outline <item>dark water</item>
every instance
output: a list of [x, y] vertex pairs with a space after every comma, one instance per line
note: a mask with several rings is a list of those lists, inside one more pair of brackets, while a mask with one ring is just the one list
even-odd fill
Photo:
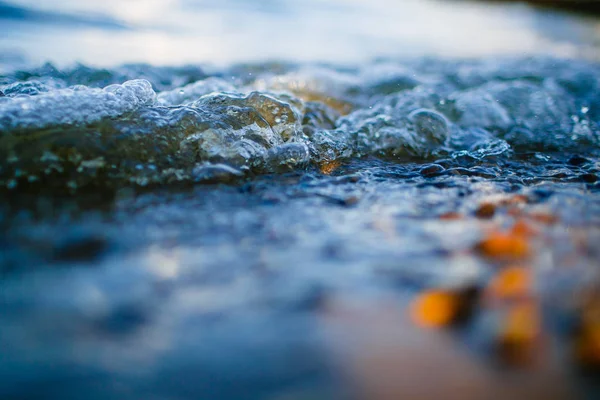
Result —
[[[558, 353], [538, 366], [513, 370], [518, 382], [547, 382], [515, 393], [519, 398], [594, 396], [594, 378], [585, 378], [570, 354], [582, 307], [597, 292], [600, 232], [600, 66], [589, 57], [594, 35], [579, 39], [571, 22], [578, 17], [514, 6], [494, 6], [506, 13], [554, 18], [558, 32], [568, 32], [572, 58], [561, 58], [563, 38], [551, 39], [543, 54], [520, 55], [518, 40], [508, 49], [499, 44], [476, 59], [464, 59], [469, 51], [451, 56], [405, 57], [378, 50], [379, 61], [357, 61], [352, 55], [336, 63], [334, 55], [317, 64], [318, 51], [300, 51], [286, 62], [235, 63], [240, 55], [217, 51], [228, 66], [165, 67], [130, 63], [119, 67], [65, 66], [20, 67], [15, 60], [0, 78], [0, 306], [0, 398], [99, 398], [124, 399], [267, 398], [271, 399], [373, 397], [365, 364], [384, 375], [391, 369], [364, 356], [360, 349], [383, 340], [372, 332], [386, 331], [385, 338], [413, 349], [392, 367], [421, 389], [432, 379], [418, 370], [418, 360], [440, 357], [440, 365], [455, 365], [459, 375], [481, 383], [487, 394], [516, 384], [497, 368], [496, 332], [502, 324], [497, 308], [482, 301], [473, 319], [461, 330], [430, 342], [388, 316], [377, 317], [384, 303], [400, 316], [416, 293], [430, 288], [484, 289], [501, 268], [520, 263], [536, 278], [530, 295], [543, 314], [542, 354]], [[65, 25], [93, 25], [105, 35], [127, 35], [143, 28], [113, 16], [56, 10], [20, 11], [1, 5], [3, 19], [55, 21], [61, 11], [60, 28], [47, 28], [56, 36]], [[518, 221], [526, 221], [535, 231], [527, 257], [507, 261], [483, 255], [479, 245], [491, 232], [509, 230]], [[225, 16], [254, 13], [259, 19], [274, 13], [286, 21], [294, 4], [264, 2], [251, 6], [213, 11]], [[62, 63], [75, 61], [72, 54], [47, 56], [29, 44], [25, 29], [17, 41], [25, 53]], [[319, 3], [323, 14], [356, 13], [357, 3]], [[448, 6], [409, 2], [404, 10], [438, 12]], [[485, 7], [460, 4], [461, 17], [487, 15]], [[482, 215], [481, 204], [495, 204], [493, 215]], [[373, 13], [391, 10], [384, 2], [375, 2]], [[357, 301], [367, 311], [346, 314]], [[362, 340], [356, 324], [372, 327]], [[430, 371], [442, 381], [447, 368]], [[186, 60], [181, 54], [156, 62]], [[439, 356], [456, 347], [459, 356]], [[118, 61], [125, 60], [115, 44]]]

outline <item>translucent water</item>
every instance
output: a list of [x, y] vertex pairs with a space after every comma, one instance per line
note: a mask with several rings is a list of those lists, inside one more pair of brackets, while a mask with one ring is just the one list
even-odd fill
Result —
[[[580, 154], [597, 154], [600, 143], [598, 114], [600, 69], [593, 63], [545, 58], [522, 58], [454, 62], [433, 60], [403, 63], [374, 63], [349, 72], [331, 67], [317, 69], [293, 64], [277, 75], [270, 71], [247, 74], [252, 67], [234, 67], [180, 87], [161, 78], [165, 75], [172, 78], [172, 71], [145, 67], [136, 67], [148, 78], [107, 85], [122, 78], [122, 73], [79, 67], [62, 73], [45, 66], [49, 73], [39, 77], [45, 70], [5, 75], [0, 104], [1, 158], [0, 186], [15, 188], [40, 180], [71, 188], [84, 186], [101, 174], [106, 185], [115, 186], [131, 183], [143, 185], [195, 179], [193, 171], [202, 163], [224, 163], [244, 174], [258, 174], [273, 171], [285, 166], [286, 170], [370, 156], [393, 161], [409, 156], [422, 159], [468, 157], [480, 160], [490, 156], [510, 158], [516, 153], [569, 151]], [[199, 71], [180, 71], [179, 81], [194, 80]]]

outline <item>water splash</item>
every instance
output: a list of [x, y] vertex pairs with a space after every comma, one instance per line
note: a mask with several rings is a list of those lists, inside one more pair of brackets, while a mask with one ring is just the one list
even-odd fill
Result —
[[4, 83], [0, 88], [0, 151], [3, 160], [0, 171], [0, 186], [17, 189], [33, 182], [52, 182], [51, 186], [75, 189], [91, 184], [105, 186], [162, 184], [177, 181], [198, 181], [199, 166], [222, 164], [237, 171], [227, 177], [318, 166], [322, 163], [371, 156], [399, 162], [407, 158], [426, 160], [447, 157], [512, 157], [515, 153], [568, 151], [575, 153], [598, 153], [599, 145], [600, 97], [596, 88], [600, 86], [600, 69], [592, 63], [535, 58], [524, 59], [484, 60], [479, 62], [422, 60], [403, 63], [380, 62], [357, 69], [287, 65], [277, 70], [239, 65], [206, 77], [198, 69], [172, 69], [137, 66], [134, 71], [146, 78], [95, 88], [132, 75], [131, 65], [110, 71], [81, 67], [61, 72], [48, 65], [39, 70], [21, 71], [0, 78]]

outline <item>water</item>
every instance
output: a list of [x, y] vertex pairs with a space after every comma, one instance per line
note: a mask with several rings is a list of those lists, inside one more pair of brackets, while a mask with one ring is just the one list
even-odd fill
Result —
[[[112, 2], [26, 2], [0, 5], [2, 68], [0, 79], [0, 281], [1, 303], [0, 398], [348, 398], [387, 398], [379, 392], [386, 381], [429, 397], [450, 394], [479, 397], [514, 387], [516, 398], [593, 396], [599, 388], [580, 371], [586, 329], [600, 324], [596, 317], [600, 229], [600, 67], [597, 62], [598, 19], [523, 6], [458, 2], [328, 2], [240, 2], [132, 1], [118, 7]], [[458, 330], [420, 331], [402, 317], [417, 294], [433, 289], [476, 294], [474, 316]], [[536, 306], [531, 319], [544, 318], [534, 340], [517, 343], [516, 353], [535, 362], [515, 367], [507, 349], [498, 351], [513, 308], [523, 303]], [[509, 267], [527, 268], [535, 280], [523, 298], [495, 301], [488, 292], [496, 276]], [[528, 251], [505, 258], [485, 249], [486, 239], [500, 232], [513, 232], [520, 223], [528, 233], [513, 234]], [[471, 387], [457, 393], [447, 388], [468, 377]], [[427, 383], [439, 376], [441, 393]], [[509, 370], [497, 367], [508, 360]]]
[[[237, 66], [206, 77], [200, 69], [177, 69], [146, 67], [125, 67], [113, 71], [76, 67], [61, 73], [49, 66], [4, 77], [0, 126], [5, 133], [1, 150], [4, 161], [0, 184], [7, 188], [45, 184], [72, 191], [89, 184], [116, 187], [130, 182], [142, 186], [172, 182], [194, 182], [209, 179], [221, 168], [222, 179], [316, 166], [370, 156], [396, 161], [411, 157], [423, 160], [442, 158], [482, 161], [489, 157], [511, 158], [515, 153], [556, 152], [597, 155], [599, 142], [596, 88], [600, 71], [594, 63], [546, 58], [517, 58], [480, 61], [422, 61], [399, 63], [388, 61], [369, 64], [353, 70], [321, 66], [287, 65], [279, 67], [278, 73], [257, 71], [255, 66]], [[139, 73], [147, 79], [121, 81]], [[23, 76], [29, 76], [27, 82], [18, 81]]]

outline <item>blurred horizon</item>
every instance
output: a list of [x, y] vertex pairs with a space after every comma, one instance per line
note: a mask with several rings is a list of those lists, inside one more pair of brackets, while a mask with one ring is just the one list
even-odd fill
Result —
[[516, 1], [506, 4], [464, 1], [412, 0], [397, 2], [386, 0], [373, 0], [367, 3], [357, 0], [308, 0], [300, 3], [290, 0], [269, 0], [255, 1], [227, 0], [216, 2], [197, 0], [92, 0], [84, 2], [69, 0], [0, 0], [0, 18], [3, 34], [0, 39], [0, 69], [37, 65], [48, 61], [62, 67], [80, 62], [94, 66], [112, 66], [125, 63], [148, 63], [158, 65], [173, 65], [203, 63], [219, 65], [270, 60], [296, 62], [359, 63], [378, 58], [419, 57], [468, 57], [540, 54], [560, 57], [597, 58], [600, 41], [600, 24], [596, 18], [537, 8]]

